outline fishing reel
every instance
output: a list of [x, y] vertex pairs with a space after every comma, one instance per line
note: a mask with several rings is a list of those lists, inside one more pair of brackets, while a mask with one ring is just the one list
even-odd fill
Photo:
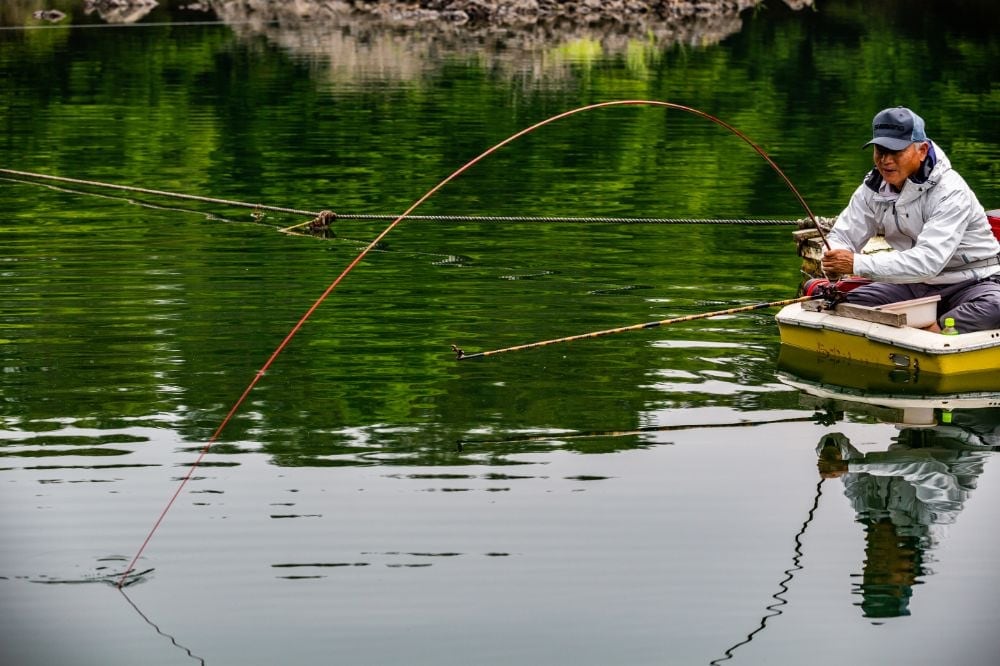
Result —
[[802, 296], [812, 296], [817, 299], [823, 299], [826, 303], [827, 308], [832, 308], [837, 304], [846, 300], [846, 294], [855, 289], [870, 283], [870, 279], [857, 277], [847, 277], [833, 282], [825, 278], [812, 278], [804, 282], [799, 289]]

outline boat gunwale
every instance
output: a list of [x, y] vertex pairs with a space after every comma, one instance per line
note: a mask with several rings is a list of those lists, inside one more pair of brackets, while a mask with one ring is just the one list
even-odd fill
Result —
[[954, 355], [996, 348], [1000, 348], [1000, 328], [948, 336], [912, 327], [896, 327], [839, 315], [830, 311], [815, 312], [804, 309], [800, 302], [783, 307], [775, 316], [779, 329], [783, 326], [796, 326], [801, 328], [830, 331], [855, 336], [902, 349], [938, 356]]

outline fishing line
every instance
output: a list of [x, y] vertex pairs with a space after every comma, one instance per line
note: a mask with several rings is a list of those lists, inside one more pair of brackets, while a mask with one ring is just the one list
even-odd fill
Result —
[[49, 180], [71, 184], [140, 193], [171, 198], [175, 198], [247, 208], [315, 217], [320, 214], [317, 212], [285, 207], [269, 206], [257, 203], [252, 203], [165, 191], [133, 186], [121, 185], [97, 181], [80, 179], [43, 174], [10, 169], [0, 168], [0, 173], [44, 180]]
[[[154, 210], [160, 210], [193, 214], [203, 217], [207, 220], [230, 223], [239, 223], [245, 221], [238, 221], [194, 209], [160, 205], [142, 201], [131, 198], [93, 192], [87, 192], [45, 183], [38, 183], [34, 181], [0, 177], [0, 180], [21, 184], [39, 186], [53, 191], [71, 194], [88, 196], [115, 201], [123, 201], [133, 205]], [[261, 224], [256, 220], [252, 221], [256, 224]]]
[[745, 421], [722, 423], [694, 424], [679, 424], [655, 426], [646, 426], [628, 430], [584, 431], [571, 431], [563, 433], [534, 434], [509, 437], [501, 440], [485, 440], [481, 439], [459, 440], [458, 445], [460, 449], [467, 445], [488, 445], [511, 444], [596, 438], [610, 438], [631, 436], [645, 434], [699, 429], [749, 427], [756, 427], [762, 425], [807, 422], [815, 422], [815, 417], [793, 417], [769, 420]]
[[822, 488], [825, 478], [820, 478], [816, 488], [813, 504], [809, 511], [806, 519], [794, 538], [795, 548], [791, 567], [785, 571], [785, 578], [778, 583], [780, 590], [771, 596], [776, 601], [765, 608], [768, 612], [761, 618], [759, 626], [747, 635], [746, 638], [732, 646], [724, 652], [724, 656], [710, 662], [709, 666], [714, 666], [733, 658], [734, 653], [738, 648], [751, 642], [756, 635], [765, 629], [768, 620], [783, 613], [781, 607], [788, 604], [788, 600], [783, 597], [789, 590], [789, 585], [797, 571], [803, 569], [801, 562], [803, 555], [803, 549], [802, 539], [818, 508], [822, 492]]
[[141, 618], [159, 634], [167, 639], [176, 647], [186, 653], [188, 657], [204, 666], [205, 662], [204, 658], [197, 655], [189, 648], [179, 643], [174, 636], [165, 632], [144, 613], [134, 602], [123, 589], [119, 587], [118, 591]]
[[0, 31], [10, 31], [56, 29], [122, 28], [142, 28], [165, 27], [194, 26], [230, 26], [263, 24], [268, 25], [277, 24], [278, 20], [264, 21], [248, 21], [230, 22], [219, 20], [208, 20], [204, 21], [192, 21], [132, 23], [97, 23], [89, 24], [55, 23], [47, 25], [0, 26]]
[[[404, 219], [414, 210], [451, 181], [490, 155], [514, 141], [544, 126], [582, 112], [616, 106], [656, 106], [681, 110], [707, 119], [728, 129], [754, 148], [782, 178], [796, 196], [812, 221], [818, 227], [815, 216], [789, 179], [765, 152], [741, 132], [723, 121], [705, 112], [686, 106], [670, 102], [650, 100], [618, 100], [587, 105], [557, 114], [519, 131], [491, 147], [463, 165], [425, 193], [396, 218], [365, 247], [328, 286], [295, 324], [254, 376], [208, 440], [158, 517], [123, 574], [119, 583], [121, 587], [183, 489], [191, 478], [195, 470], [248, 396], [277, 358], [312, 315], [341, 282], [368, 253]], [[27, 174], [10, 170], [1, 170], [5, 173]], [[806, 300], [813, 297], [804, 297], [800, 300]]]

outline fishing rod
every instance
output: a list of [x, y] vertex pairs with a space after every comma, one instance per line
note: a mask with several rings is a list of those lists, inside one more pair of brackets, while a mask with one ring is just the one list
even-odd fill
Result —
[[[266, 372], [318, 308], [343, 280], [384, 238], [416, 209], [442, 188], [476, 164], [512, 142], [549, 124], [586, 111], [617, 106], [656, 106], [684, 111], [709, 120], [728, 129], [747, 143], [770, 164], [793, 192], [813, 223], [819, 227], [815, 217], [802, 197], [788, 178], [767, 154], [744, 134], [727, 123], [703, 111], [671, 102], [633, 99], [602, 102], [575, 108], [549, 117], [511, 135], [467, 162], [426, 192], [397, 217], [367, 245], [358, 254], [326, 288], [293, 326], [256, 373], [225, 415], [216, 429], [208, 439], [160, 513], [120, 579], [118, 586], [121, 588], [171, 508], [207, 453]], [[8, 173], [27, 174], [4, 169]]]
[[514, 444], [563, 440], [624, 437], [645, 434], [701, 429], [748, 427], [755, 427], [764, 425], [806, 422], [815, 422], [815, 416], [807, 417], [793, 417], [769, 420], [744, 421], [734, 422], [699, 424], [678, 424], [640, 427], [629, 430], [617, 430], [573, 432], [538, 434], [515, 436], [499, 440], [459, 440], [458, 445], [459, 449], [463, 449], [466, 445], [487, 445]]
[[524, 350], [559, 343], [605, 336], [620, 333], [641, 330], [678, 323], [746, 312], [798, 303], [824, 297], [821, 295], [809, 295], [801, 297], [737, 307], [710, 312], [688, 315], [575, 335], [523, 344], [509, 347], [469, 354], [459, 347], [452, 345], [452, 349], [456, 354], [456, 360], [463, 360], [486, 357], [503, 353]]

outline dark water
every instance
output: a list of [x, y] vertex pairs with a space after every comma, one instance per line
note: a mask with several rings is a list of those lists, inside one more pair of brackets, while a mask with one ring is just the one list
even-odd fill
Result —
[[[998, 408], [959, 409], [952, 424], [927, 429], [899, 426], [864, 409], [827, 413], [780, 376], [772, 309], [473, 360], [456, 362], [451, 344], [470, 352], [795, 296], [800, 267], [788, 225], [405, 221], [347, 276], [278, 357], [203, 459], [145, 551], [126, 597], [112, 587], [209, 439], [292, 326], [389, 220], [338, 220], [333, 239], [278, 233], [301, 216], [7, 177], [0, 180], [0, 598], [3, 663], [433, 664], [990, 663], [996, 653], [996, 518], [1000, 492], [986, 444], [996, 444]], [[1000, 205], [996, 11], [990, 3], [824, 2], [798, 13], [776, 3], [743, 15], [740, 29], [697, 44], [570, 37], [538, 43], [448, 40], [434, 33], [188, 23], [212, 18], [164, 2], [137, 27], [109, 27], [71, 2], [55, 3], [76, 26], [35, 27], [28, 1], [5, 8], [0, 36], [0, 167], [292, 208], [358, 213], [398, 213], [478, 153], [533, 123], [584, 104], [621, 99], [665, 100], [705, 110], [745, 132], [779, 163], [818, 215], [835, 215], [867, 168], [866, 135], [872, 113], [894, 103], [913, 105], [989, 209]], [[431, 215], [599, 216], [791, 220], [805, 214], [785, 184], [749, 146], [703, 118], [663, 108], [619, 107], [576, 114], [509, 145], [444, 188], [416, 212]], [[839, 445], [855, 468], [820, 480], [818, 448]]]

